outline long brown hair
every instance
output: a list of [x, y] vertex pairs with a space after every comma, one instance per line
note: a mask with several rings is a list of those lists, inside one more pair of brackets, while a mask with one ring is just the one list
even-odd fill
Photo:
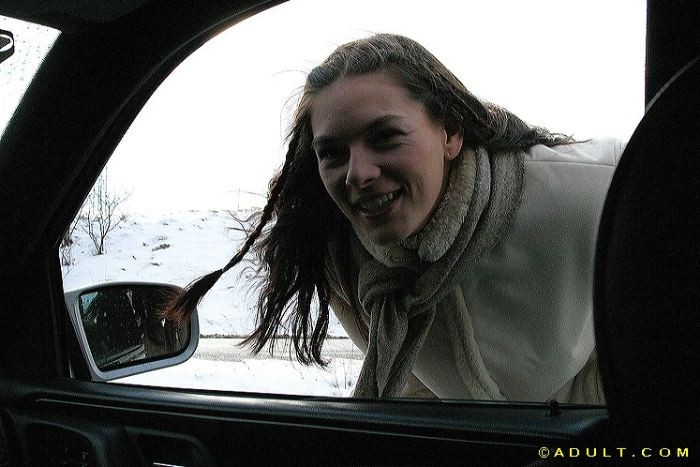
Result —
[[[280, 327], [290, 329], [297, 359], [301, 362], [324, 364], [321, 354], [329, 323], [330, 288], [326, 270], [327, 244], [332, 240], [342, 243], [349, 228], [348, 222], [333, 202], [322, 184], [315, 155], [311, 146], [310, 110], [315, 95], [341, 77], [385, 70], [407, 89], [412, 97], [423, 104], [431, 117], [464, 131], [464, 147], [484, 147], [489, 151], [505, 151], [524, 150], [536, 144], [552, 146], [572, 142], [571, 138], [529, 125], [507, 110], [478, 99], [436, 58], [417, 42], [403, 36], [390, 34], [379, 34], [339, 46], [327, 59], [308, 74], [288, 136], [289, 143], [283, 166], [270, 182], [268, 200], [260, 215], [259, 220], [239, 251], [223, 268], [193, 282], [171, 305], [166, 312], [167, 319], [183, 322], [223, 273], [241, 261], [250, 250], [254, 253], [260, 279], [256, 329], [243, 343], [252, 344], [254, 352], [259, 352], [269, 343], [271, 350]], [[315, 298], [318, 304], [316, 312], [311, 308]]]

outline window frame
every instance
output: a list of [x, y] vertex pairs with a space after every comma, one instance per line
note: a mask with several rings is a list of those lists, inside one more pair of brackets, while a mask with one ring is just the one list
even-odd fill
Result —
[[[187, 30], [188, 39], [172, 39], [177, 47], [160, 56], [137, 57], [140, 62], [121, 76], [126, 80], [113, 100], [108, 101], [95, 124], [83, 128], [86, 134], [60, 138], [59, 145], [28, 139], [43, 129], [48, 136], [61, 136], [61, 126], [42, 127], [62, 112], [60, 91], [68, 85], [42, 79], [31, 84], [9, 129], [20, 136], [12, 144], [0, 146], [0, 180], [19, 193], [6, 204], [21, 207], [21, 193], [44, 193], [29, 198], [29, 206], [37, 209], [31, 216], [18, 216], [13, 224], [17, 231], [8, 234], [9, 244], [0, 248], [8, 260], [0, 266], [0, 277], [16, 279], [17, 289], [37, 291], [24, 297], [5, 283], [0, 284], [8, 311], [0, 316], [0, 327], [8, 334], [17, 329], [33, 329], [38, 337], [13, 336], [7, 342], [18, 345], [12, 352], [0, 352], [0, 367], [2, 371], [0, 398], [4, 408], [9, 404], [12, 418], [17, 426], [39, 419], [61, 424], [69, 410], [74, 410], [82, 428], [96, 424], [128, 424], [146, 430], [170, 421], [174, 431], [185, 431], [194, 426], [206, 438], [205, 428], [217, 420], [233, 430], [218, 436], [233, 440], [235, 429], [254, 426], [264, 430], [271, 426], [290, 432], [290, 438], [305, 428], [330, 437], [354, 434], [370, 440], [382, 437], [391, 440], [406, 439], [410, 442], [432, 440], [441, 446], [466, 450], [471, 446], [516, 449], [536, 457], [536, 445], [600, 440], [609, 420], [606, 407], [482, 401], [372, 401], [247, 393], [232, 393], [106, 384], [92, 381], [81, 371], [81, 360], [65, 306], [57, 248], [64, 228], [68, 225], [127, 128], [155, 89], [180, 62], [209, 38], [243, 18], [222, 0], [218, 12], [200, 13], [197, 31]], [[73, 49], [78, 42], [95, 37], [103, 52], [114, 37], [87, 26], [78, 32], [68, 32], [60, 37], [38, 74], [46, 76], [72, 63], [81, 63], [85, 56]], [[45, 157], [46, 166], [36, 180], [31, 179], [32, 167], [31, 157]], [[77, 93], [96, 83], [95, 79], [78, 85]], [[247, 2], [242, 8], [263, 8], [256, 2]], [[25, 352], [27, 359], [21, 362], [12, 356]], [[61, 182], [51, 182], [54, 168]], [[11, 230], [0, 224], [0, 233], [5, 234]], [[144, 21], [135, 21], [134, 34]]]
[[[137, 91], [124, 103], [120, 112], [111, 123], [110, 127], [94, 148], [90, 160], [101, 163], [84, 168], [83, 172], [89, 170], [91, 177], [97, 178], [108, 162], [114, 151], [134, 120], [151, 97], [176, 68], [202, 46], [217, 35], [235, 26], [238, 22], [260, 11], [246, 11], [243, 16], [229, 18], [183, 42], [176, 50], [172, 50], [166, 60], [159, 63], [140, 85]], [[149, 363], [138, 364], [125, 369], [116, 370], [108, 374], [93, 370], [94, 365], [88, 357], [75, 362], [76, 354], [68, 362], [68, 373], [73, 374], [84, 374], [85, 367], [93, 382], [105, 381], [116, 375], [123, 376], [131, 375], [153, 366]], [[84, 349], [83, 339], [80, 330], [75, 328], [74, 323], [64, 317], [72, 314], [66, 312], [62, 318], [65, 322], [64, 326], [73, 328], [70, 346], [75, 346], [74, 338], [77, 338], [79, 348]], [[290, 395], [279, 393], [269, 393], [272, 398], [300, 397], [317, 400], [319, 396]], [[264, 393], [213, 390], [222, 394], [237, 395], [246, 397], [250, 394], [260, 395]], [[287, 1], [261, 2], [260, 12]], [[548, 403], [508, 401], [505, 405], [533, 404], [549, 408]], [[477, 400], [460, 400], [451, 402], [468, 404], [475, 403], [479, 405], [485, 402]], [[602, 406], [575, 404], [569, 404], [573, 407], [579, 408], [586, 407], [603, 408]], [[86, 194], [93, 184], [82, 183], [82, 189]], [[337, 401], [338, 397], [324, 396], [331, 400]], [[58, 258], [58, 241], [54, 245]], [[61, 283], [60, 277], [53, 279]], [[177, 390], [185, 390], [182, 388], [171, 388]], [[125, 384], [116, 381], [114, 384]], [[188, 351], [185, 355], [193, 353]], [[97, 167], [99, 171], [95, 174]]]
[[[330, 453], [351, 454], [373, 448], [371, 443], [381, 439], [385, 462], [397, 462], [399, 454], [415, 462], [438, 463], [447, 449], [451, 453], [445, 459], [455, 462], [477, 459], [501, 465], [504, 457], [519, 448], [527, 454], [521, 463], [538, 460], [536, 446], [600, 446], [608, 439], [607, 446], [623, 446], [604, 437], [606, 430], [621, 430], [634, 437], [634, 427], [618, 427], [620, 413], [608, 422], [607, 411], [599, 408], [560, 408], [535, 403], [520, 410], [496, 404], [467, 403], [454, 426], [443, 427], [442, 409], [449, 418], [455, 405], [434, 403], [337, 401], [284, 398], [245, 394], [222, 397], [204, 392], [122, 387], [72, 379], [67, 363], [71, 352], [65, 315], [55, 243], [62, 233], [59, 226], [68, 224], [82, 196], [101, 170], [88, 164], [88, 159], [109, 153], [104, 148], [119, 130], [112, 129], [113, 119], [101, 114], [98, 128], [86, 124], [87, 135], [77, 137], [67, 149], [66, 141], [41, 141], [35, 135], [61, 136], [55, 127], [44, 128], [47, 116], [61, 114], [55, 104], [61, 100], [52, 91], [67, 89], [58, 84], [41, 82], [33, 83], [11, 128], [17, 136], [10, 144], [0, 143], [0, 214], [9, 221], [0, 222], [0, 297], [0, 446], [0, 459], [4, 461], [4, 443], [9, 444], [10, 461], [15, 460], [12, 449], [18, 448], [29, 458], [33, 445], [27, 440], [28, 429], [37, 424], [67, 428], [96, 440], [95, 446], [113, 449], [118, 437], [119, 447], [132, 446], [138, 435], [170, 432], [182, 439], [186, 436], [198, 436], [227, 461], [232, 443], [251, 446], [239, 459], [246, 461], [261, 455], [284, 462], [285, 457], [273, 457], [276, 448], [297, 454], [293, 459], [330, 460]], [[659, 62], [646, 62], [656, 85], [647, 80], [647, 102], [678, 67], [696, 49], [686, 44], [676, 50], [660, 32], [668, 28], [670, 16], [684, 17], [687, 13], [679, 7], [648, 18], [658, 35], [650, 34], [652, 53], [658, 54]], [[100, 451], [102, 463], [124, 456], [120, 453]], [[655, 414], [670, 424], [675, 422], [661, 406]], [[42, 158], [42, 170], [33, 171], [32, 157]], [[688, 21], [680, 39], [694, 37]], [[662, 2], [650, 1], [650, 11], [660, 12]], [[53, 62], [43, 71], [60, 70], [62, 63]], [[372, 455], [361, 457], [359, 463], [378, 462]], [[71, 44], [62, 43], [63, 57], [72, 57], [66, 50]], [[44, 451], [52, 448], [49, 443], [40, 446]], [[32, 210], [32, 216], [24, 214], [23, 209]], [[478, 418], [480, 405], [485, 418]], [[423, 457], [406, 457], [423, 452]], [[66, 167], [56, 163], [57, 156]]]
[[[139, 110], [143, 105], [170, 74], [174, 69], [178, 65], [189, 57], [189, 55], [205, 43], [212, 37], [220, 32], [230, 28], [231, 27], [231, 23], [222, 22], [221, 24], [217, 25], [215, 34], [211, 31], [210, 31], [191, 40], [197, 44], [188, 50], [189, 51], [180, 50], [175, 54], [171, 56], [168, 60], [173, 62], [173, 67], [167, 66], [168, 69], [158, 69], [155, 73], [162, 74], [157, 83], [153, 83], [152, 87], [149, 83], [149, 91], [145, 93], [143, 100], [140, 104]], [[126, 133], [126, 129], [121, 135], [120, 138]], [[105, 160], [104, 164], [106, 164], [109, 157]], [[135, 118], [138, 113], [137, 111], [134, 115]], [[283, 2], [275, 2], [279, 4]]]

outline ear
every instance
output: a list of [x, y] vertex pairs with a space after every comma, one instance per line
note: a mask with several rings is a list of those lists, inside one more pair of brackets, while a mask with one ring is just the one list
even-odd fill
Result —
[[461, 152], [464, 135], [464, 131], [461, 126], [452, 121], [448, 121], [445, 123], [446, 145], [446, 156], [449, 160], [453, 160]]

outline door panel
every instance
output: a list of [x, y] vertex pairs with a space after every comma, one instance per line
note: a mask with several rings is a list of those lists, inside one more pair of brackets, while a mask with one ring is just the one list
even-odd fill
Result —
[[86, 457], [90, 461], [87, 465], [153, 465], [157, 463], [177, 465], [304, 464], [449, 464], [466, 462], [524, 464], [538, 459], [538, 449], [543, 446], [596, 445], [595, 433], [602, 433], [608, 414], [604, 408], [566, 407], [553, 411], [545, 404], [519, 404], [444, 402], [356, 402], [340, 399], [315, 400], [301, 397], [279, 398], [256, 394], [224, 395], [212, 392], [184, 392], [56, 379], [47, 386], [27, 386], [2, 393], [13, 395], [3, 402], [5, 429], [15, 441], [9, 446], [13, 459], [33, 465], [45, 465], [54, 459]]

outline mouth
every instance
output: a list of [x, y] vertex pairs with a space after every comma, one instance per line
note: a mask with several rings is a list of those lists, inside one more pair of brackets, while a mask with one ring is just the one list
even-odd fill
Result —
[[401, 193], [401, 189], [393, 192], [371, 197], [354, 203], [354, 207], [363, 215], [367, 217], [375, 217], [383, 215], [389, 212], [397, 199]]

